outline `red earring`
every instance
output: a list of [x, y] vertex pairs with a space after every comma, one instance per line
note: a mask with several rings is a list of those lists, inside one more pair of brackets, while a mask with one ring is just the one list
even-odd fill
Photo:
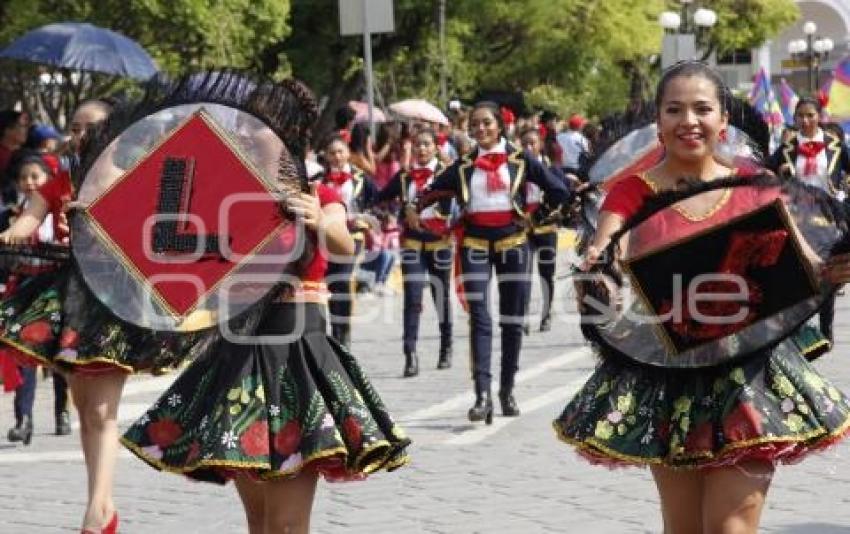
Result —
[[724, 129], [719, 132], [719, 139], [722, 143], [726, 143], [728, 140], [727, 130], [725, 129]]

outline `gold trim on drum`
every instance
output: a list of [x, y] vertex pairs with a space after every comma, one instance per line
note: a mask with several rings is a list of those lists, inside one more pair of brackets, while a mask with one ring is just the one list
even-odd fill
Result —
[[[231, 262], [233, 267], [221, 276], [218, 281], [199, 297], [185, 313], [181, 314], [172, 308], [162, 295], [130, 259], [90, 212], [113, 188], [122, 182], [164, 144], [195, 118], [199, 117], [244, 166], [248, 172], [274, 200], [280, 193], [279, 189], [267, 180], [250, 159], [231, 138], [228, 132], [221, 127], [202, 104], [198, 109], [186, 117], [183, 121], [162, 137], [124, 173], [110, 184], [87, 206], [81, 210], [101, 245], [108, 249], [118, 261], [142, 287], [147, 289], [161, 308], [173, 318], [177, 331], [189, 331], [209, 327], [217, 323], [218, 314], [209, 310], [198, 310], [199, 305], [208, 299], [209, 295], [219, 288], [225, 279], [248, 262], [279, 233], [288, 223], [284, 220], [238, 262]], [[282, 151], [287, 149], [281, 140]]]

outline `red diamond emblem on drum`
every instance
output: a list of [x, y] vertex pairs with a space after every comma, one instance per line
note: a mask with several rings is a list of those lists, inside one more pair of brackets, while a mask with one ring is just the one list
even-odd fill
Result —
[[151, 290], [155, 299], [174, 315], [183, 317], [190, 313], [231, 273], [239, 268], [270, 240], [280, 238], [285, 221], [270, 188], [235, 145], [204, 111], [200, 110], [165, 138], [88, 207], [87, 212], [96, 225], [98, 236], [109, 251]]

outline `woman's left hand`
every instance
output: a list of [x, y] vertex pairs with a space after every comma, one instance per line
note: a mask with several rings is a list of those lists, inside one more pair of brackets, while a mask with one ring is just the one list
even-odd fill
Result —
[[828, 259], [822, 270], [823, 277], [828, 281], [834, 284], [842, 284], [850, 282], [850, 254], [846, 253], [833, 256]]
[[314, 231], [318, 230], [322, 221], [322, 211], [317, 191], [317, 184], [314, 182], [310, 184], [310, 192], [289, 196], [286, 200], [287, 209], [297, 217], [302, 220], [307, 228]]

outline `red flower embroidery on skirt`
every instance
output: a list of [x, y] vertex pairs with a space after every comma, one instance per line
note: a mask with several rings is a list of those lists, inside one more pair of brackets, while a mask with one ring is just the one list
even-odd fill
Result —
[[744, 441], [762, 436], [762, 426], [761, 415], [751, 403], [740, 403], [734, 410], [729, 413], [723, 422], [723, 428], [726, 439], [733, 442]]
[[241, 449], [249, 456], [269, 455], [269, 434], [268, 423], [264, 420], [258, 420], [251, 424], [245, 432], [240, 438]]
[[362, 444], [361, 441], [362, 433], [360, 424], [354, 416], [348, 415], [343, 422], [343, 428], [346, 440], [349, 446], [354, 450], [359, 450]]
[[703, 422], [691, 430], [686, 437], [684, 447], [686, 452], [697, 452], [712, 451], [714, 442], [713, 437], [713, 428], [711, 422]]
[[20, 332], [20, 339], [26, 343], [38, 345], [43, 344], [54, 338], [50, 324], [45, 320], [38, 320], [23, 327]]
[[171, 419], [163, 419], [150, 424], [147, 429], [148, 436], [151, 441], [162, 449], [166, 448], [175, 442], [183, 433], [181, 426]]
[[296, 452], [300, 446], [301, 438], [301, 428], [299, 422], [295, 420], [290, 420], [275, 434], [274, 441], [274, 447], [277, 452], [284, 456], [288, 456]]
[[61, 333], [59, 343], [60, 348], [76, 348], [79, 342], [79, 334], [76, 330], [69, 328], [64, 328]]
[[659, 439], [663, 442], [666, 442], [670, 436], [671, 425], [670, 421], [659, 421], [657, 424], [657, 431]]
[[200, 455], [200, 449], [201, 449], [199, 441], [194, 441], [189, 445], [189, 449], [185, 460], [186, 464], [190, 464], [196, 460]]

